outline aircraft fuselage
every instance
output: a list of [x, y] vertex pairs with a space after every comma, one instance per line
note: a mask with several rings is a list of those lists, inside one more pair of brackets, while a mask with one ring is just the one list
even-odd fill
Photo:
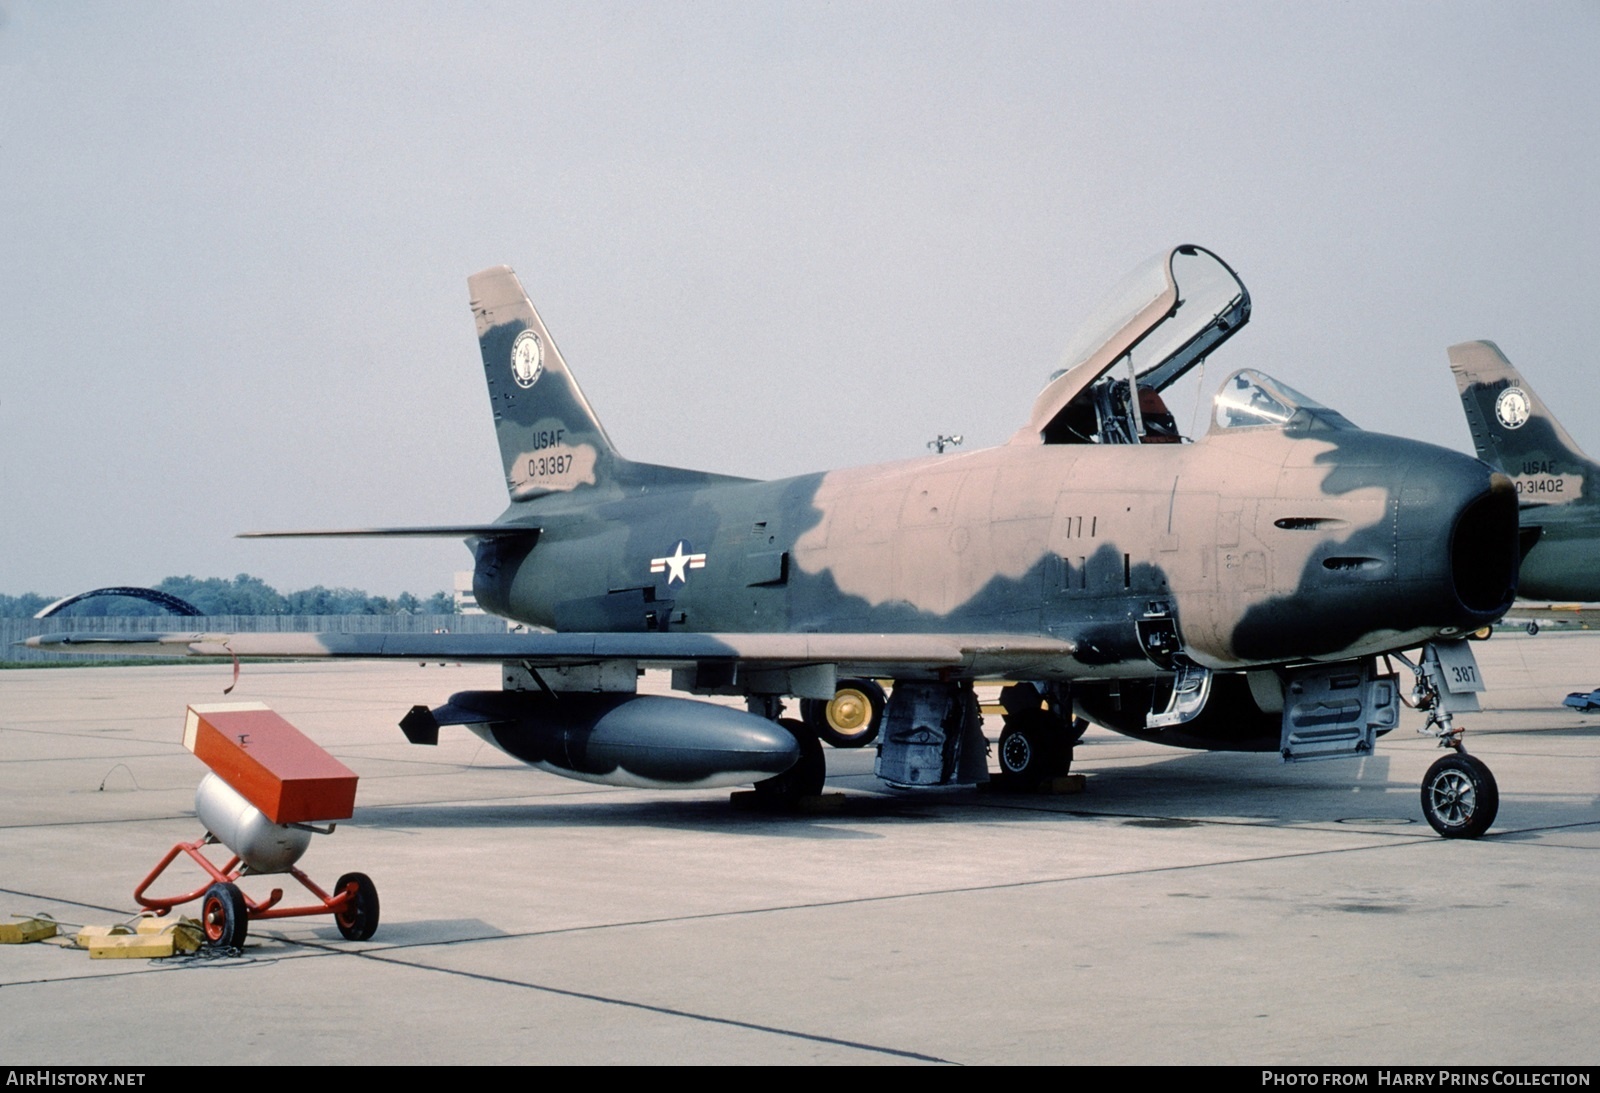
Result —
[[542, 531], [534, 548], [480, 541], [476, 594], [483, 606], [520, 621], [565, 631], [1018, 633], [1059, 637], [1076, 643], [1074, 656], [1048, 667], [1051, 677], [1084, 679], [1156, 672], [1180, 651], [1213, 669], [1366, 655], [1482, 626], [1505, 606], [1516, 508], [1510, 484], [1476, 460], [1419, 442], [1356, 430], [1292, 436], [1271, 428], [1213, 433], [1187, 445], [1019, 445], [779, 480], [646, 489], [638, 495], [568, 506], [560, 496], [513, 506], [506, 518], [536, 520]]

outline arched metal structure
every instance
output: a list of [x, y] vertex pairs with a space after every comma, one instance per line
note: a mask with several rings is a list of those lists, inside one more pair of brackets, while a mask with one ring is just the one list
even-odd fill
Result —
[[126, 586], [116, 586], [95, 589], [60, 599], [48, 605], [32, 616], [36, 619], [48, 618], [69, 606], [87, 599], [104, 596], [125, 597], [145, 600], [166, 609], [171, 614], [183, 616], [199, 616], [203, 614], [198, 608], [182, 599], [154, 589]]

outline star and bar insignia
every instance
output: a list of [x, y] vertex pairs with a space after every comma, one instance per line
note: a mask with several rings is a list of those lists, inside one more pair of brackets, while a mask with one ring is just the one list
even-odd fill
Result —
[[679, 540], [672, 555], [650, 559], [650, 572], [656, 574], [665, 572], [669, 574], [667, 582], [669, 586], [674, 582], [685, 583], [687, 569], [704, 569], [707, 556], [705, 552], [689, 553], [689, 545], [686, 540]]

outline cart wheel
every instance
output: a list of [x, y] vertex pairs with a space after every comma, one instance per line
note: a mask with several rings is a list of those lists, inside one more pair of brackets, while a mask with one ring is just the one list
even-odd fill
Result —
[[248, 927], [248, 908], [241, 890], [233, 883], [219, 882], [209, 887], [202, 898], [201, 923], [208, 945], [221, 948], [241, 948], [245, 943]]
[[346, 892], [352, 884], [354, 888], [353, 900], [335, 918], [339, 931], [345, 939], [356, 941], [365, 941], [373, 936], [379, 924], [379, 898], [375, 885], [364, 873], [352, 872], [340, 877], [335, 887], [335, 894]]

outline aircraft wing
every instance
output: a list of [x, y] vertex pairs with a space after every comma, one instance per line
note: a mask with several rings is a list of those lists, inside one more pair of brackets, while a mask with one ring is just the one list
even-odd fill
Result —
[[1518, 601], [1506, 613], [1502, 622], [1566, 622], [1588, 627], [1600, 627], [1600, 603], [1531, 603]]
[[539, 631], [496, 634], [412, 633], [62, 633], [29, 637], [25, 645], [53, 652], [164, 656], [227, 656], [241, 659], [280, 658], [403, 659], [524, 663], [533, 668], [577, 666], [626, 661], [646, 668], [681, 668], [712, 664], [741, 664], [754, 669], [785, 669], [827, 664], [851, 674], [870, 676], [943, 671], [968, 676], [994, 675], [1058, 661], [1077, 650], [1070, 640], [1011, 634], [691, 633], [685, 632], [564, 633]]

